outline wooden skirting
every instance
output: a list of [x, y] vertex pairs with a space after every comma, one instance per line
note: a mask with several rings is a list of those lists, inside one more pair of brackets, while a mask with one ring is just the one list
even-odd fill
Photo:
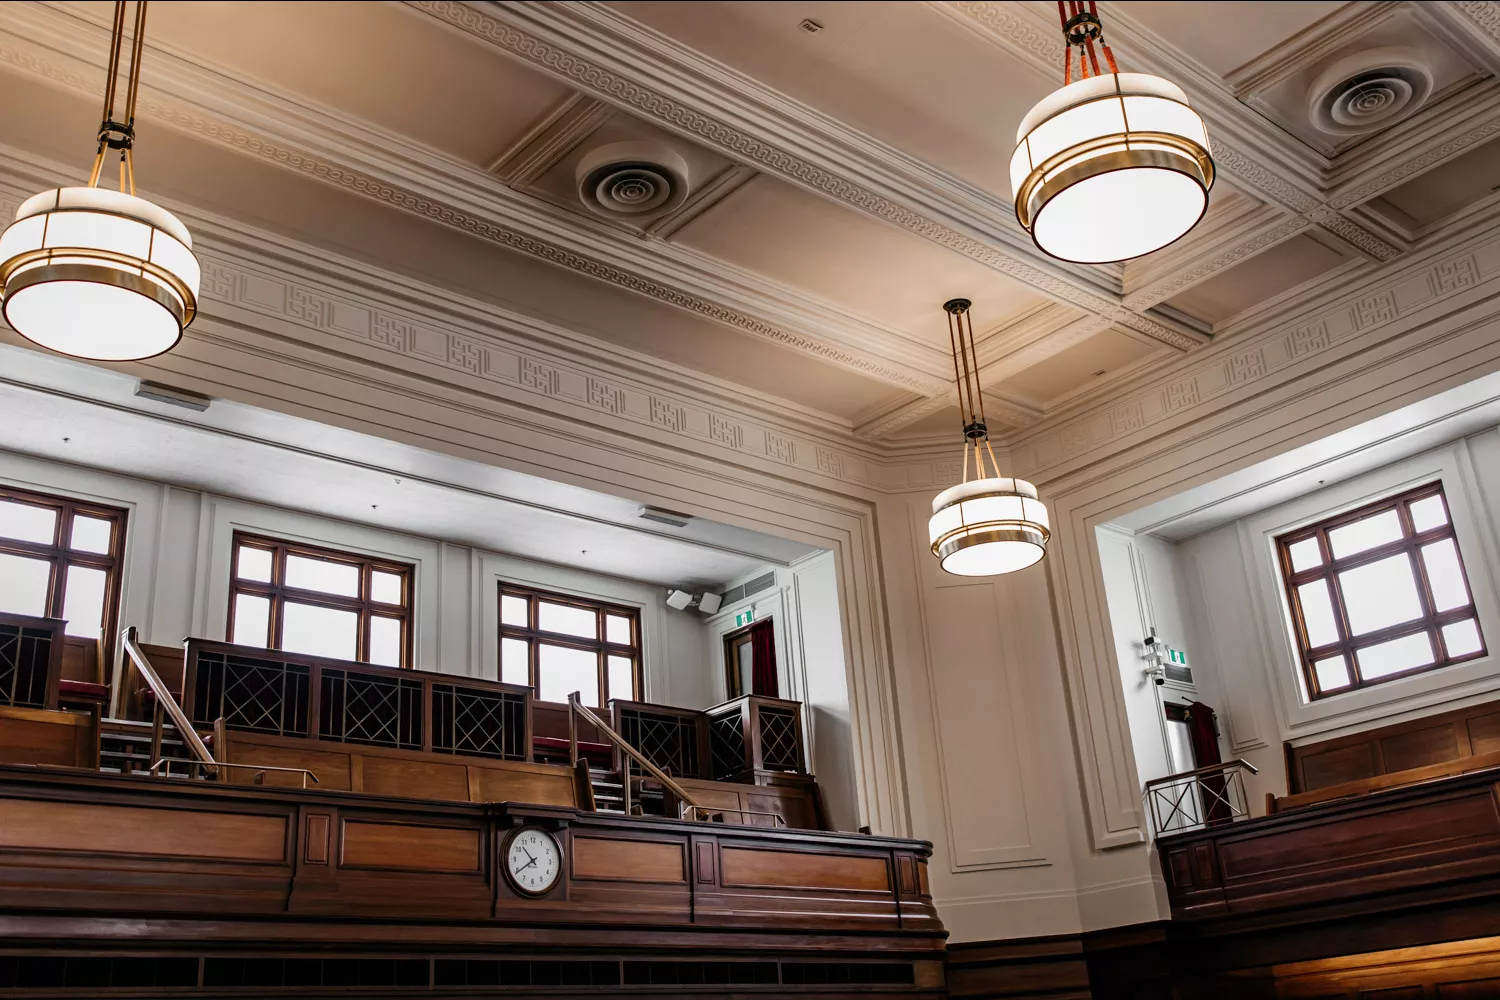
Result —
[[[382, 988], [411, 984], [409, 993], [380, 991], [381, 995], [430, 995], [438, 984], [506, 992], [515, 977], [533, 976], [537, 986], [593, 985], [592, 994], [661, 984], [675, 995], [731, 994], [752, 985], [763, 995], [793, 995], [815, 985], [820, 996], [943, 996], [943, 932], [922, 874], [931, 846], [914, 840], [604, 815], [558, 806], [399, 799], [361, 794], [0, 767], [0, 979], [18, 968], [35, 984], [58, 955], [107, 964], [140, 952], [131, 942], [149, 941], [168, 971], [173, 992], [197, 995], [185, 980], [196, 974], [202, 990], [305, 985], [327, 961], [342, 957], [351, 962], [325, 974], [350, 977], [359, 962]], [[564, 861], [558, 886], [541, 899], [522, 896], [499, 874], [506, 836], [519, 824], [541, 826], [559, 839]]]
[[947, 978], [950, 998], [1021, 1000], [1091, 1000], [1090, 981], [1081, 935], [1065, 935], [1021, 940], [954, 944], [949, 946]]

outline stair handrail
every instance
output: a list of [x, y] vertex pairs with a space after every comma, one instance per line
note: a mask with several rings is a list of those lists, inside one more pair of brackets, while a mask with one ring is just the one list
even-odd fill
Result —
[[[676, 796], [682, 805], [696, 810], [701, 805], [668, 775], [629, 743], [590, 709], [582, 704], [580, 693], [576, 691], [569, 695], [570, 720], [574, 713], [581, 716], [630, 757], [639, 763], [648, 773]], [[570, 739], [575, 741], [573, 754], [576, 761], [576, 728], [570, 725]], [[622, 778], [628, 792], [630, 777], [628, 766]]]
[[157, 704], [165, 709], [182, 738], [207, 773], [217, 775], [217, 763], [176, 699], [139, 647], [137, 641], [138, 629], [132, 625], [126, 627], [121, 634], [122, 646], [128, 657], [154, 694]]

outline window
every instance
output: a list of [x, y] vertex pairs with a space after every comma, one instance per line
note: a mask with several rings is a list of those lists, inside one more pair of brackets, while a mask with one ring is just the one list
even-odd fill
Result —
[[1441, 483], [1432, 483], [1277, 538], [1281, 569], [1307, 689], [1313, 699], [1484, 656], [1486, 651]]
[[640, 688], [640, 634], [638, 610], [502, 584], [499, 589], [500, 677], [503, 682], [531, 686], [540, 701], [566, 702], [571, 692], [578, 691], [585, 705], [603, 707], [609, 699], [637, 700]]
[[237, 533], [234, 537], [228, 625], [229, 642], [394, 667], [411, 667], [412, 566], [338, 551]]
[[126, 512], [118, 508], [0, 487], [0, 611], [16, 614], [67, 619], [66, 634], [94, 639], [116, 633]]

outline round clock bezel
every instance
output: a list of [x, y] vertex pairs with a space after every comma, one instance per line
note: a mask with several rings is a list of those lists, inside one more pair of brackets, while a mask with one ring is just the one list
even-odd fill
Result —
[[[561, 883], [563, 874], [564, 853], [561, 840], [553, 831], [537, 825], [523, 825], [515, 828], [506, 836], [501, 849], [501, 865], [507, 882], [513, 891], [528, 898], [539, 898], [547, 895], [556, 890]], [[518, 836], [528, 832], [537, 832], [549, 838], [556, 849], [558, 857], [558, 871], [549, 885], [541, 889], [532, 889], [521, 885], [511, 870], [509, 864], [509, 854], [512, 844]]]

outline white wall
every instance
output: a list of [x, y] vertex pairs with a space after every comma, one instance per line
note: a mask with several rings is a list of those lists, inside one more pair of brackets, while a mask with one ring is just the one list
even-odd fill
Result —
[[1500, 428], [1492, 428], [1241, 517], [1179, 543], [1101, 527], [1100, 546], [1139, 778], [1143, 782], [1165, 771], [1160, 738], [1146, 722], [1150, 709], [1136, 681], [1141, 621], [1150, 613], [1166, 640], [1187, 650], [1201, 699], [1217, 709], [1225, 754], [1246, 759], [1261, 770], [1247, 781], [1251, 811], [1262, 812], [1265, 793], [1287, 794], [1282, 744], [1315, 741], [1494, 698], [1500, 689], [1500, 654], [1310, 702], [1302, 691], [1296, 648], [1290, 632], [1273, 541], [1277, 535], [1434, 479], [1442, 479], [1483, 631], [1491, 649], [1500, 650], [1500, 556], [1495, 542], [1500, 530]]
[[139, 479], [0, 451], [0, 482], [43, 492], [85, 498], [124, 507], [128, 512], [120, 626], [137, 625], [146, 643], [176, 645], [188, 636], [225, 639], [232, 536], [239, 529], [410, 562], [415, 568], [414, 647], [417, 668], [492, 679], [497, 678], [497, 583], [502, 580], [639, 607], [642, 621], [645, 699], [668, 704], [696, 704], [711, 669], [708, 632], [697, 616], [667, 611], [662, 588], [470, 547]]

